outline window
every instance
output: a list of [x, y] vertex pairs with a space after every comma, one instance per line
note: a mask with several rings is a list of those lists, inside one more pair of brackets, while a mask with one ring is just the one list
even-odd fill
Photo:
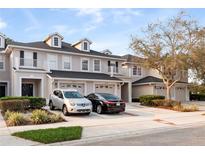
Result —
[[57, 56], [55, 55], [48, 55], [48, 65], [49, 69], [54, 70], [58, 69], [57, 68]]
[[84, 50], [86, 50], [87, 52], [88, 48], [88, 43], [86, 42], [83, 43]]
[[63, 57], [63, 69], [68, 70], [72, 69], [71, 68], [71, 57], [67, 56]]
[[20, 51], [20, 66], [24, 66], [24, 51]]
[[4, 70], [4, 65], [5, 61], [4, 63], [4, 58], [1, 54], [0, 56], [0, 70]]
[[141, 76], [142, 74], [142, 72], [141, 67], [137, 66], [139, 67], [135, 66], [133, 68], [133, 75], [136, 76]]
[[35, 51], [33, 54], [33, 66], [36, 67], [37, 67], [37, 53]]
[[111, 66], [113, 68], [113, 72], [118, 73], [119, 69], [118, 71], [118, 62], [112, 61], [108, 61], [108, 72], [111, 72]]
[[100, 72], [101, 64], [100, 60], [95, 59], [94, 62], [94, 71], [96, 72]]
[[54, 37], [54, 46], [59, 46], [59, 41], [57, 37]]
[[81, 64], [82, 65], [81, 69], [84, 71], [88, 71], [89, 69], [89, 65], [88, 67], [89, 63], [88, 59], [82, 59]]

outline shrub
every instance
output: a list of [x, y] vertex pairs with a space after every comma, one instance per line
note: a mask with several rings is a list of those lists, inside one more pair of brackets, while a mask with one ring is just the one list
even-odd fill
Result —
[[43, 110], [35, 110], [32, 112], [31, 119], [34, 124], [39, 124], [48, 123], [50, 120], [49, 114], [45, 111]]
[[173, 110], [177, 111], [186, 112], [192, 112], [200, 110], [199, 109], [197, 105], [193, 104], [188, 104], [186, 105], [177, 105], [173, 106]]
[[29, 107], [33, 109], [39, 109], [45, 106], [46, 106], [46, 100], [45, 98], [37, 97], [32, 97], [26, 96], [18, 97], [6, 96], [8, 97], [4, 97], [0, 99], [1, 101], [8, 100], [20, 100], [25, 99], [29, 100]]
[[57, 115], [53, 114], [51, 115], [49, 115], [49, 121], [52, 123], [56, 122], [61, 121], [62, 118], [61, 118], [60, 114]]
[[22, 100], [18, 99], [14, 99], [12, 100], [0, 100], [0, 109], [4, 112], [8, 111], [6, 110], [15, 111], [23, 111], [28, 108], [29, 108], [30, 102], [29, 104], [29, 100], [25, 99], [20, 99]]
[[9, 112], [9, 116], [7, 115], [8, 116], [6, 121], [8, 125], [9, 126], [18, 126], [26, 123], [26, 120], [22, 114], [17, 112], [11, 112], [10, 114]]
[[12, 112], [8, 110], [7, 110], [4, 115], [4, 119], [7, 120], [8, 118], [13, 112]]
[[141, 105], [150, 106], [154, 106], [155, 104], [154, 105], [153, 100], [160, 99], [165, 99], [165, 97], [164, 96], [156, 95], [142, 95], [144, 96], [140, 96], [139, 99]]
[[171, 107], [178, 105], [181, 105], [181, 102], [169, 99], [163, 99], [165, 100], [161, 99], [155, 99], [157, 100], [152, 100], [154, 105], [154, 106], [158, 106]]

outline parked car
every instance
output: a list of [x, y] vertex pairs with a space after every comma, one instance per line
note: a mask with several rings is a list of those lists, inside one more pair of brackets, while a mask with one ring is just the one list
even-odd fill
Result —
[[104, 112], [117, 113], [126, 111], [125, 110], [125, 106], [126, 108], [125, 102], [124, 102], [118, 97], [108, 93], [93, 93], [89, 94], [86, 98], [88, 98], [92, 103], [93, 107], [93, 111], [98, 113], [99, 114], [103, 113]]
[[50, 95], [49, 102], [49, 106], [51, 110], [56, 109], [54, 108], [61, 109], [64, 115], [68, 115], [72, 113], [77, 113], [90, 114], [92, 110], [92, 105], [91, 101], [82, 96], [77, 90], [73, 89], [57, 89], [52, 92], [54, 93]]

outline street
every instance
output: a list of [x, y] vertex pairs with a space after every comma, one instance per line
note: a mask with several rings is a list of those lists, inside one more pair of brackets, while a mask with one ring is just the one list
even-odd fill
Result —
[[115, 139], [109, 140], [105, 140], [92, 143], [82, 144], [80, 145], [87, 146], [204, 146], [205, 144], [205, 125], [203, 126], [195, 127], [191, 128], [187, 128], [174, 130], [146, 135], [140, 136], [135, 136]]

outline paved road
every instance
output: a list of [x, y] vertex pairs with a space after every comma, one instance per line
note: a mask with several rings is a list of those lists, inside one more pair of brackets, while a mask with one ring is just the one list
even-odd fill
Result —
[[93, 143], [81, 144], [83, 145], [102, 146], [178, 146], [176, 145], [183, 146], [195, 146], [205, 145], [205, 126], [201, 126], [199, 127], [191, 128], [187, 128], [181, 129], [158, 133], [140, 136], [135, 136], [118, 139], [108, 140], [101, 141]]

